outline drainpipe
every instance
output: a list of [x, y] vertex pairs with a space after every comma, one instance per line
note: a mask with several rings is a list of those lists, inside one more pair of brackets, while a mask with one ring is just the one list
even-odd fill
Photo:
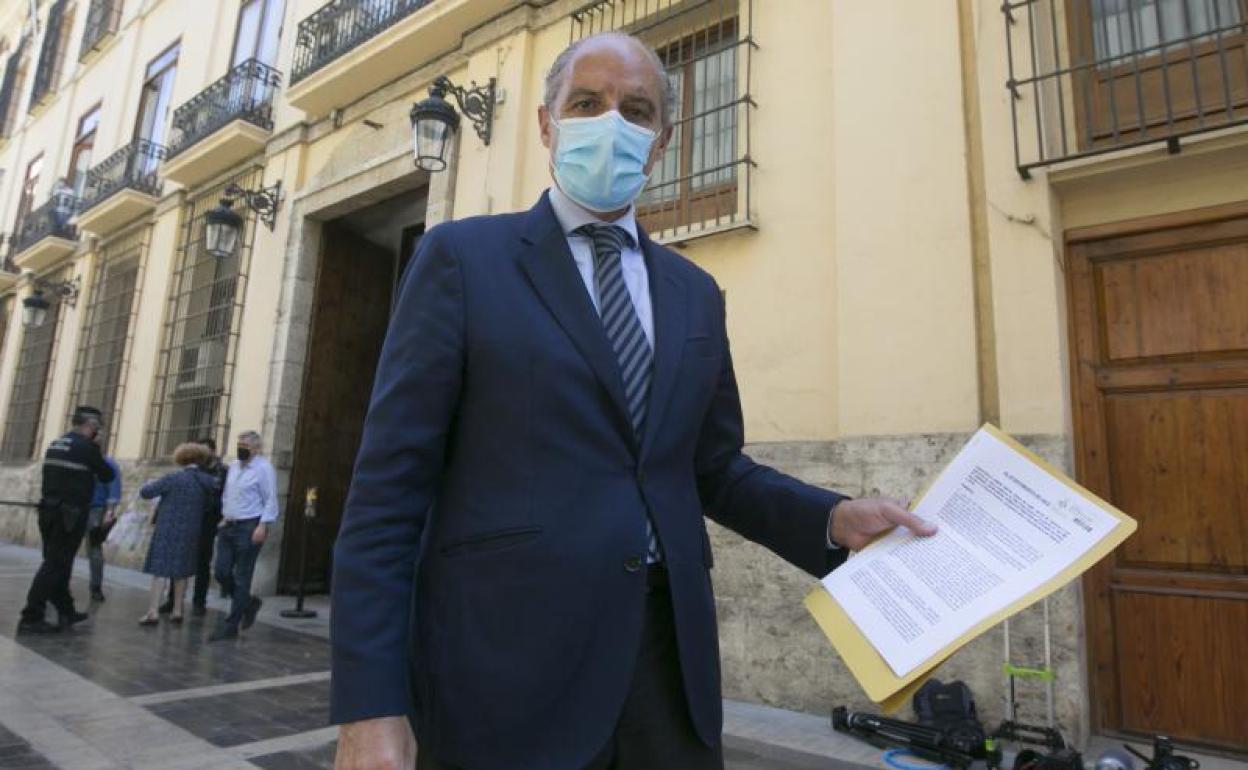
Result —
[[969, 222], [970, 226], [979, 412], [979, 422], [1000, 425], [1000, 400], [993, 299], [984, 160], [983, 134], [978, 83], [978, 64], [975, 35], [974, 0], [958, 0], [960, 56]]

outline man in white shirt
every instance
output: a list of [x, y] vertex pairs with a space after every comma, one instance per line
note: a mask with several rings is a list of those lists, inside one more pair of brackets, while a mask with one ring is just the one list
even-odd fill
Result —
[[278, 518], [278, 510], [275, 471], [267, 459], [261, 455], [263, 445], [261, 436], [253, 430], [239, 433], [235, 461], [229, 466], [223, 493], [223, 519], [217, 538], [217, 557], [214, 572], [224, 591], [232, 596], [231, 612], [210, 637], [209, 641], [237, 638], [240, 627], [246, 629], [252, 625], [262, 604], [261, 598], [251, 595], [251, 582], [257, 557], [267, 536], [269, 526]]

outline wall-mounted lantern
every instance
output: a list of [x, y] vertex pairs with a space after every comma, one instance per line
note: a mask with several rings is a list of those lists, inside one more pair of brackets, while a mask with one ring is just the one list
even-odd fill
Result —
[[281, 180], [274, 185], [256, 190], [246, 190], [233, 183], [226, 188], [218, 205], [205, 214], [205, 248], [210, 255], [218, 259], [225, 259], [235, 255], [242, 236], [244, 221], [242, 216], [233, 209], [234, 204], [239, 201], [250, 210], [256, 213], [259, 220], [266, 225], [271, 232], [275, 229], [276, 215], [281, 203]]
[[45, 291], [58, 295], [61, 302], [71, 307], [75, 307], [80, 293], [81, 281], [80, 276], [76, 276], [72, 279], [55, 282], [40, 278], [34, 281], [32, 293], [23, 300], [23, 323], [25, 327], [33, 329], [43, 326], [46, 321], [51, 304], [44, 295]]
[[444, 171], [447, 166], [446, 154], [451, 138], [458, 129], [460, 118], [454, 107], [444, 98], [449, 94], [453, 96], [460, 109], [472, 123], [478, 136], [486, 147], [490, 143], [495, 97], [496, 79], [492, 78], [483, 86], [478, 86], [474, 80], [468, 89], [454, 85], [446, 76], [439, 76], [429, 88], [429, 97], [414, 104], [410, 112], [414, 139], [414, 159], [417, 167], [430, 172]]

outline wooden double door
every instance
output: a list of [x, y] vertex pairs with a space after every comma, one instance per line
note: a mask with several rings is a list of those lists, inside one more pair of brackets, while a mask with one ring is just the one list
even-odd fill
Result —
[[1248, 752], [1248, 203], [1112, 227], [1089, 228], [1067, 234], [1077, 467], [1081, 481], [1140, 521], [1139, 531], [1085, 578], [1085, 601], [1095, 728], [1112, 732], [1169, 735], [1181, 741]]
[[[324, 224], [321, 262], [317, 282], [285, 521], [279, 590], [289, 593], [297, 591], [302, 571], [308, 593], [328, 592], [332, 571], [332, 549], [337, 535], [362, 434], [376, 368], [382, 348], [398, 277], [410, 257], [423, 226], [405, 228], [397, 252], [377, 245], [336, 221]], [[314, 518], [304, 518], [308, 489], [315, 487], [318, 491]], [[307, 541], [306, 568], [302, 569], [304, 537]]]

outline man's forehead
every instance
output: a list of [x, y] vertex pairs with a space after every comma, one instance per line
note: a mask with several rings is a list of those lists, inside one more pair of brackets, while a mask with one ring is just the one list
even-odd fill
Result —
[[658, 86], [655, 69], [639, 42], [626, 37], [611, 36], [588, 41], [576, 53], [569, 66], [570, 74], [567, 82], [568, 94], [577, 89], [601, 91], [613, 88], [623, 93], [652, 97], [652, 91]]

